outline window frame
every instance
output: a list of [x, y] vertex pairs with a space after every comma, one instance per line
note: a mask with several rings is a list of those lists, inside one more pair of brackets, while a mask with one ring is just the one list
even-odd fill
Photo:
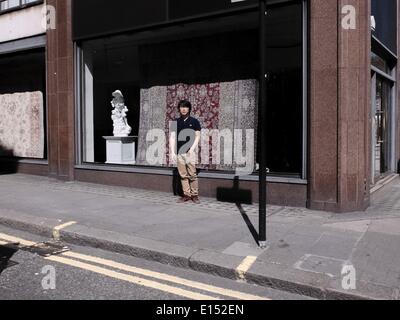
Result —
[[[83, 57], [83, 53], [82, 44], [84, 40], [74, 40], [74, 59], [75, 81], [75, 110], [76, 114], [75, 125], [75, 169], [92, 170], [118, 172], [127, 172], [166, 175], [172, 175], [172, 168], [131, 166], [89, 163], [83, 162], [83, 157], [85, 153], [83, 140], [83, 117], [82, 113], [83, 99], [82, 95], [84, 91], [83, 82], [84, 82], [82, 65]], [[303, 64], [302, 70], [303, 76], [303, 132], [302, 136], [303, 140], [303, 155], [302, 172], [297, 174], [272, 173], [268, 173], [267, 177], [267, 181], [277, 183], [285, 183], [306, 185], [308, 182], [308, 166], [309, 162], [308, 155], [308, 131], [309, 127], [308, 118], [309, 103], [308, 92], [308, 68], [309, 64], [308, 45], [308, 20], [309, 10], [307, 0], [301, 0], [303, 28], [302, 32], [303, 50], [302, 54]], [[201, 177], [225, 179], [233, 178], [234, 174], [227, 172], [213, 172], [204, 172], [200, 173]], [[258, 181], [258, 174], [255, 172], [248, 176], [239, 178], [243, 181]], [[101, 37], [94, 37], [86, 40], [92, 40]], [[275, 4], [270, 6], [274, 8]]]
[[[5, 55], [11, 55], [15, 53], [23, 53], [29, 51], [38, 49], [43, 50], [45, 62], [45, 73], [47, 76], [46, 51], [46, 39], [45, 35], [40, 35], [35, 37], [11, 41], [10, 43], [6, 43], [11, 45], [4, 48], [3, 49], [0, 43], [0, 58]], [[0, 167], [2, 162], [7, 162], [12, 161], [18, 163], [24, 164], [45, 165], [49, 165], [49, 138], [48, 105], [47, 92], [48, 90], [47, 77], [46, 75], [44, 86], [45, 90], [43, 93], [45, 99], [44, 108], [44, 117], [45, 133], [44, 137], [45, 141], [44, 151], [45, 157], [43, 158], [28, 158], [0, 156]]]
[[1, 7], [1, 3], [9, 1], [10, 0], [0, 0], [0, 16], [4, 14], [20, 10], [30, 7], [45, 3], [44, 2], [44, 0], [37, 0], [27, 3], [25, 2], [28, 0], [18, 0], [19, 4], [20, 5], [14, 6], [14, 7], [2, 10]]

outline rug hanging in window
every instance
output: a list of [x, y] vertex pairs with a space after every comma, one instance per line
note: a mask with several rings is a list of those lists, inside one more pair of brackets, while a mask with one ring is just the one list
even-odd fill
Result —
[[44, 159], [44, 123], [43, 96], [42, 92], [36, 92], [31, 92], [8, 94], [0, 95], [0, 111], [2, 115], [0, 118], [0, 155], [5, 156], [9, 156], [25, 158], [31, 158]]
[[[254, 148], [256, 147], [257, 125], [257, 107], [258, 83], [255, 79], [228, 82], [201, 84], [177, 84], [169, 86], [158, 86], [141, 90], [141, 105], [137, 165], [150, 165], [146, 159], [146, 152], [153, 143], [146, 141], [147, 133], [152, 129], [162, 129], [166, 134], [166, 151], [163, 163], [167, 166], [172, 166], [169, 162], [169, 147], [168, 138], [170, 122], [175, 120], [179, 115], [177, 109], [178, 102], [183, 99], [189, 100], [193, 106], [192, 115], [200, 121], [202, 129], [215, 130], [230, 130], [234, 141], [235, 129], [243, 132], [243, 149], [245, 145], [245, 129], [254, 130]], [[223, 151], [219, 163], [215, 162], [216, 157], [215, 150], [212, 146], [212, 137], [209, 142], [208, 152], [199, 151], [200, 156], [198, 168], [213, 170], [234, 170], [236, 166], [234, 155], [235, 151], [232, 147], [232, 164], [225, 165]], [[204, 162], [204, 155], [210, 158]]]

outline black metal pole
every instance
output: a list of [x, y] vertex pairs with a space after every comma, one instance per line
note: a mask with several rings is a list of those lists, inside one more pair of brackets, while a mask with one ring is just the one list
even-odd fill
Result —
[[259, 43], [260, 47], [260, 101], [259, 105], [260, 111], [259, 113], [260, 117], [259, 121], [260, 141], [259, 177], [259, 245], [262, 249], [266, 247], [266, 188], [267, 190], [266, 181], [266, 161], [267, 163], [266, 154], [266, 132], [265, 128], [266, 120], [267, 92], [266, 50], [266, 17], [267, 13], [266, 8], [266, 0], [260, 0], [259, 18], [260, 28], [259, 26], [260, 34], [260, 39]]

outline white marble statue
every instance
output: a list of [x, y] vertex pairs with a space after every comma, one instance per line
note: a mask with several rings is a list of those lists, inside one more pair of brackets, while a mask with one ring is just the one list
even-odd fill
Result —
[[114, 125], [114, 137], [127, 137], [131, 133], [132, 129], [128, 124], [126, 115], [127, 117], [128, 108], [125, 106], [123, 94], [118, 90], [112, 93], [114, 98], [111, 103], [113, 108], [112, 114], [112, 118]]

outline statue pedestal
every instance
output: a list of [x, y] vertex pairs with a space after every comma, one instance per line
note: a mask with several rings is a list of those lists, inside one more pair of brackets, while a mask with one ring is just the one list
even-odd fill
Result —
[[133, 165], [136, 163], [135, 158], [135, 140], [138, 138], [135, 136], [121, 137], [107, 136], [102, 137], [106, 140], [107, 159], [106, 164], [116, 164]]

